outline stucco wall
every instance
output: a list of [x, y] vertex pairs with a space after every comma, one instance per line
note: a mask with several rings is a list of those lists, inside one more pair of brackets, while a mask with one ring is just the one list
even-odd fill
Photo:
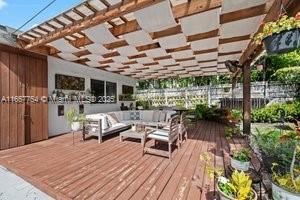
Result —
[[[70, 62], [56, 58], [52, 57], [48, 57], [48, 90], [50, 95], [55, 88], [55, 74], [61, 74], [73, 76], [81, 77], [85, 78], [85, 90], [90, 88], [90, 79], [94, 79], [113, 82], [117, 83], [117, 96], [122, 93], [122, 85], [127, 85], [135, 87], [136, 80], [128, 77], [85, 66], [83, 65]], [[62, 104], [57, 104], [49, 103], [49, 136], [57, 135], [71, 131], [64, 116], [58, 116], [58, 105]], [[86, 114], [88, 114], [104, 112], [120, 110], [120, 106], [121, 102], [117, 101], [117, 103], [113, 104], [85, 104], [84, 109]], [[65, 111], [73, 105], [77, 110], [79, 105], [75, 103], [69, 104], [64, 104]], [[131, 102], [126, 102], [125, 105], [130, 103]]]

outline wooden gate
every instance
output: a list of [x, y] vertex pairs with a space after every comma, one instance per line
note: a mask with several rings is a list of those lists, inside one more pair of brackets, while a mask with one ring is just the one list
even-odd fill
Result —
[[10, 99], [12, 102], [12, 97], [29, 96], [40, 97], [48, 95], [48, 78], [47, 71], [48, 69], [46, 57], [37, 54], [31, 53], [7, 46], [0, 45], [0, 97], [2, 100], [0, 104], [0, 149], [6, 149], [46, 139], [48, 138], [48, 105], [45, 103], [23, 103], [3, 102], [3, 98]]

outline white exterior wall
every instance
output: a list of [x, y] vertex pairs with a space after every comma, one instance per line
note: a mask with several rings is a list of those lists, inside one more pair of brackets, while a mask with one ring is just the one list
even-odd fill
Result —
[[[55, 88], [55, 74], [61, 74], [85, 78], [85, 90], [90, 89], [90, 79], [94, 79], [99, 80], [108, 81], [117, 83], [117, 98], [122, 92], [122, 85], [127, 85], [135, 87], [136, 83], [136, 80], [129, 77], [116, 74], [75, 63], [48, 56], [48, 91], [50, 96]], [[67, 121], [64, 116], [58, 116], [58, 105], [62, 104], [54, 104], [50, 102], [48, 110], [49, 132], [49, 137], [53, 136], [68, 132], [70, 131]], [[120, 110], [121, 102], [117, 101], [117, 103], [113, 104], [84, 104], [84, 110], [86, 114], [90, 114], [97, 113]], [[64, 110], [65, 112], [73, 105], [78, 110], [79, 105], [75, 103], [69, 104], [64, 104]], [[131, 102], [124, 102], [124, 104], [128, 106]]]

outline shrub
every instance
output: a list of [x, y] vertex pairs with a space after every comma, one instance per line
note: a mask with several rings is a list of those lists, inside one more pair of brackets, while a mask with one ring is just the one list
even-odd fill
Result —
[[[267, 170], [271, 173], [273, 163], [277, 163], [278, 165], [277, 169], [277, 173], [283, 173], [290, 169], [289, 168], [291, 164], [293, 156], [293, 152], [297, 143], [299, 136], [293, 131], [289, 131], [283, 132], [280, 130], [276, 130], [260, 131], [258, 129], [256, 134], [253, 134], [254, 142], [259, 148], [262, 154], [264, 163], [267, 167]], [[300, 155], [297, 159], [296, 165], [299, 169], [300, 165]]]
[[199, 120], [208, 120], [219, 119], [220, 114], [217, 111], [216, 107], [208, 107], [208, 105], [206, 104], [198, 104], [196, 107], [195, 111], [196, 117]]
[[288, 84], [300, 84], [300, 66], [296, 66], [294, 67], [290, 67], [282, 68], [278, 70], [274, 73], [272, 77], [276, 80], [283, 83]]
[[258, 109], [254, 109], [251, 114], [252, 116], [252, 122], [267, 122], [272, 123], [281, 121], [280, 120], [280, 112], [284, 110], [285, 116], [285, 121], [290, 121], [294, 118], [299, 118], [300, 116], [300, 101], [295, 101], [291, 103], [278, 103]]
[[227, 139], [232, 138], [232, 137], [241, 133], [240, 128], [237, 126], [231, 127], [233, 126], [226, 126], [225, 129], [225, 136]]

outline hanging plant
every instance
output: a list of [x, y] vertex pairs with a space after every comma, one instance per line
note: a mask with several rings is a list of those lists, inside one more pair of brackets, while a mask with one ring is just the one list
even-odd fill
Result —
[[254, 36], [253, 39], [257, 44], [261, 44], [263, 42], [265, 47], [268, 54], [277, 53], [286, 53], [294, 50], [300, 47], [300, 13], [299, 11], [295, 17], [289, 17], [286, 15], [282, 16], [281, 18], [274, 22], [269, 22], [265, 24], [264, 23], [263, 31]]

